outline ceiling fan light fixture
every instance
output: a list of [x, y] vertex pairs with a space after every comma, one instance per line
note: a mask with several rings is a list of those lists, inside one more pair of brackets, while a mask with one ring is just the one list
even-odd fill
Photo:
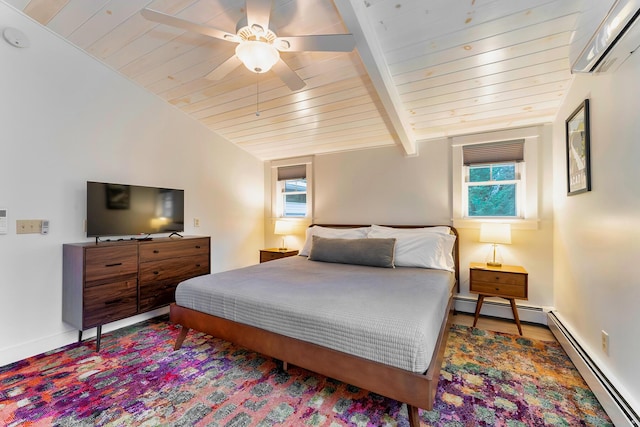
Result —
[[247, 40], [239, 43], [236, 49], [236, 55], [249, 70], [256, 73], [264, 73], [270, 70], [280, 58], [278, 50], [271, 44], [260, 40]]

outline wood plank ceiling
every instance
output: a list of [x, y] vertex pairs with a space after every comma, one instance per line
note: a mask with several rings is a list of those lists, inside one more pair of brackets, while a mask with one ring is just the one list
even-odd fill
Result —
[[417, 141], [503, 128], [518, 127], [552, 121], [570, 83], [569, 45], [579, 17], [583, 0], [274, 0], [270, 22], [279, 35], [354, 33], [357, 48], [351, 53], [321, 52], [283, 53], [282, 57], [307, 85], [293, 92], [272, 72], [258, 76], [241, 66], [218, 82], [203, 78], [234, 53], [235, 44], [151, 22], [141, 16], [140, 10], [145, 7], [235, 33], [236, 24], [244, 15], [244, 0], [3, 0], [115, 70], [190, 115], [221, 136], [263, 160], [398, 144], [408, 156], [415, 154]]

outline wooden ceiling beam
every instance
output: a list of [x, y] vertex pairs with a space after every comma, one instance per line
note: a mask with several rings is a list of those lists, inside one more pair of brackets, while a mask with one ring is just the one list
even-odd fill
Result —
[[407, 156], [417, 155], [417, 148], [416, 139], [400, 97], [393, 80], [377, 37], [373, 28], [367, 18], [365, 2], [354, 0], [334, 0], [335, 4], [347, 27], [356, 39], [356, 47], [361, 58], [394, 129], [398, 139]]

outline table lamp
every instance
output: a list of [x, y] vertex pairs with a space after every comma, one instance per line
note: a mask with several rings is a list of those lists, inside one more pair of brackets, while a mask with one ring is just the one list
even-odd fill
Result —
[[491, 255], [487, 257], [487, 266], [501, 267], [502, 263], [502, 258], [499, 253], [498, 248], [498, 244], [511, 244], [511, 228], [509, 223], [482, 223], [480, 229], [480, 235], [479, 242], [491, 243], [493, 247]]
[[285, 240], [287, 235], [293, 234], [294, 229], [294, 225], [292, 222], [284, 220], [276, 220], [275, 224], [274, 233], [276, 235], [282, 235], [282, 246], [278, 250], [282, 251], [286, 251], [287, 249], [285, 244]]

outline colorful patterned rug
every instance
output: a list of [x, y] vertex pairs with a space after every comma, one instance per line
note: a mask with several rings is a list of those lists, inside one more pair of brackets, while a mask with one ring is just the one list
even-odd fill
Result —
[[[179, 329], [163, 316], [104, 335], [101, 353], [94, 353], [94, 341], [72, 345], [0, 368], [0, 426], [219, 426], [232, 427], [255, 426], [408, 426], [406, 407], [395, 401], [296, 367], [282, 372], [276, 361], [203, 334], [191, 332], [180, 351], [171, 350]], [[422, 426], [611, 426], [611, 422], [564, 352], [558, 344], [454, 325], [450, 334], [434, 411], [419, 411]]]

